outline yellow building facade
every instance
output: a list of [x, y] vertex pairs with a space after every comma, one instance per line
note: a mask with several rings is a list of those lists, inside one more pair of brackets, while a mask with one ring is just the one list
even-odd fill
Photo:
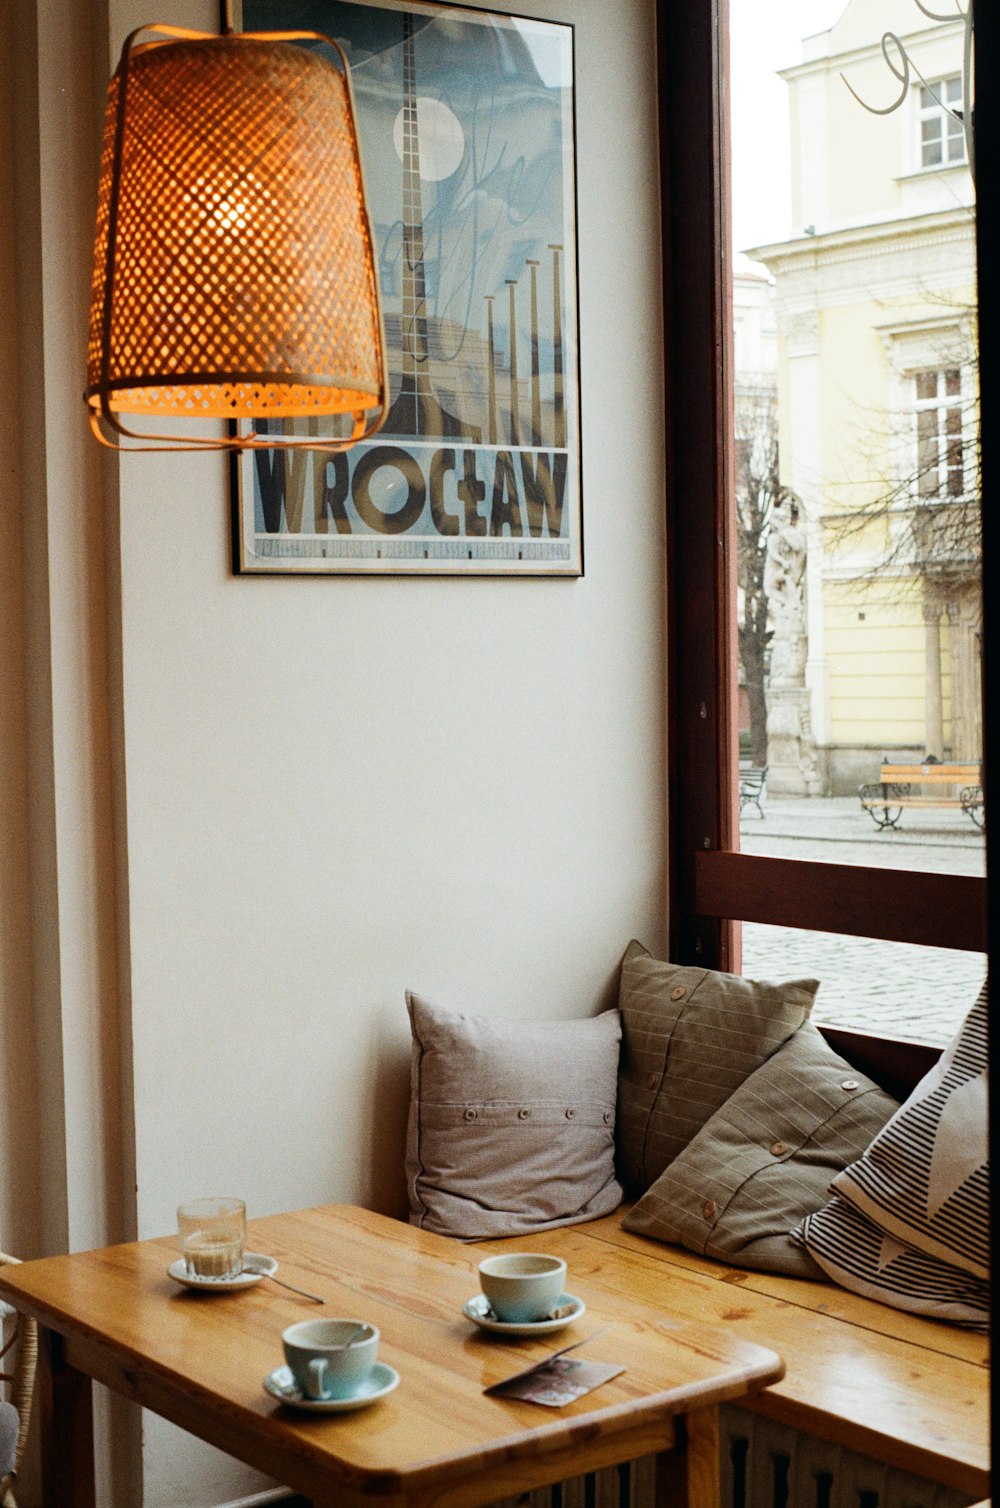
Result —
[[806, 650], [797, 712], [792, 689], [772, 685], [772, 699], [786, 697], [784, 731], [771, 789], [845, 795], [876, 776], [882, 756], [977, 759], [981, 754], [977, 428], [974, 185], [961, 118], [966, 34], [964, 21], [931, 22], [911, 0], [852, 0], [832, 29], [804, 40], [802, 61], [782, 72], [790, 95], [794, 236], [749, 253], [772, 273], [778, 341], [778, 415], [782, 483], [793, 492], [806, 534], [804, 605]]

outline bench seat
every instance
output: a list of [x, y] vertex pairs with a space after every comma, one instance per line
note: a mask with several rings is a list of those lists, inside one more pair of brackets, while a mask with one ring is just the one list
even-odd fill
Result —
[[963, 804], [957, 796], [953, 799], [933, 796], [893, 795], [889, 798], [881, 796], [865, 798], [865, 805], [881, 805], [887, 803], [893, 806], [908, 807], [942, 808], [949, 807], [960, 808]]
[[624, 1208], [600, 1220], [501, 1242], [480, 1243], [486, 1249], [549, 1250], [567, 1260], [570, 1287], [605, 1289], [661, 1309], [664, 1316], [718, 1324], [783, 1355], [787, 1371], [783, 1381], [741, 1403], [752, 1412], [976, 1498], [989, 1494], [989, 1378], [986, 1336], [909, 1314], [853, 1294], [836, 1285], [737, 1269], [621, 1229]]
[[741, 764], [739, 772], [739, 808], [741, 813], [748, 804], [756, 806], [759, 815], [762, 819], [764, 814], [761, 802], [765, 794], [768, 771], [768, 766], [754, 767]]
[[[879, 782], [862, 784], [858, 791], [862, 808], [868, 811], [879, 828], [896, 827], [903, 808], [943, 808], [962, 809], [981, 830], [984, 825], [981, 764], [974, 762], [914, 764], [885, 763], [881, 765]], [[920, 790], [915, 793], [914, 788], [935, 787], [931, 792]]]

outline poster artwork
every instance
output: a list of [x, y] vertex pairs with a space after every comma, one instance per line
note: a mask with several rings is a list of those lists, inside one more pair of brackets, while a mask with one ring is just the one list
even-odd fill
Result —
[[[311, 29], [339, 40], [350, 62], [384, 312], [390, 381], [390, 410], [381, 432], [344, 453], [245, 451], [235, 463], [236, 562], [241, 572], [580, 575], [582, 562], [573, 117], [573, 32], [570, 26], [442, 5], [348, 3], [344, 0], [243, 0], [242, 30]], [[283, 420], [296, 434], [328, 433], [329, 420]]]

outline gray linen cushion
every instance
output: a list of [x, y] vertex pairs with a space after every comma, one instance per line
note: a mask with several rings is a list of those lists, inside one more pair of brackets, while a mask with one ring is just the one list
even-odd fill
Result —
[[412, 1031], [411, 1088], [406, 1167], [411, 1222], [434, 1232], [465, 1239], [533, 1232], [596, 1218], [615, 1210], [623, 1197], [614, 1169], [615, 1096], [621, 1025], [617, 1010], [575, 1022], [482, 1018], [451, 1012], [407, 991]]
[[0, 1479], [13, 1470], [16, 1456], [20, 1425], [18, 1410], [10, 1403], [0, 1400]]
[[790, 1230], [806, 1215], [819, 1209], [829, 1196], [831, 1180], [863, 1151], [897, 1108], [896, 1101], [838, 1056], [813, 1024], [806, 1022], [768, 1059], [749, 1076], [640, 1199], [623, 1222], [626, 1228], [738, 1266], [818, 1279], [825, 1276], [801, 1244], [791, 1240]]
[[738, 1087], [798, 1029], [807, 1018], [819, 986], [817, 980], [807, 979], [775, 984], [659, 961], [633, 940], [622, 962], [619, 1001], [623, 1032], [619, 1075], [617, 1135], [620, 1177], [638, 1191], [648, 1188]]
[[902, 1309], [984, 1329], [989, 1295], [988, 992], [986, 985], [945, 1053], [863, 1153], [834, 1180], [831, 1204], [803, 1221], [796, 1234], [813, 1257], [837, 1282]]

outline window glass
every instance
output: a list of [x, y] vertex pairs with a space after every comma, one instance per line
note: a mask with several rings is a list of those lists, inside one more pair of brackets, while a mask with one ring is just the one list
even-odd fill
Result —
[[[763, 27], [759, 0], [731, 0], [735, 508], [738, 542], [740, 845], [745, 851], [868, 866], [983, 873], [980, 554], [974, 192], [962, 122], [963, 18], [936, 20], [916, 6], [904, 42], [917, 84], [903, 86], [887, 66], [881, 42], [898, 8], [873, 0], [776, 0]], [[856, 976], [855, 1003], [871, 997], [871, 950], [840, 943], [838, 957]], [[744, 926], [744, 971], [760, 970], [759, 928]], [[804, 934], [769, 928], [768, 948], [802, 949]], [[788, 972], [775, 954], [765, 972]]]
[[987, 970], [985, 955], [849, 936], [803, 931], [761, 924], [743, 924], [743, 973], [754, 979], [818, 978], [820, 983], [811, 1018], [816, 1022], [887, 1036], [945, 1045], [958, 1029], [982, 986]]
[[961, 162], [965, 156], [965, 135], [960, 117], [962, 106], [962, 82], [960, 74], [940, 80], [931, 87], [920, 86], [921, 163], [925, 168]]
[[916, 394], [915, 410], [917, 441], [917, 491], [922, 498], [961, 497], [965, 490], [965, 443], [963, 419], [961, 368], [947, 368], [917, 373], [915, 382]]

